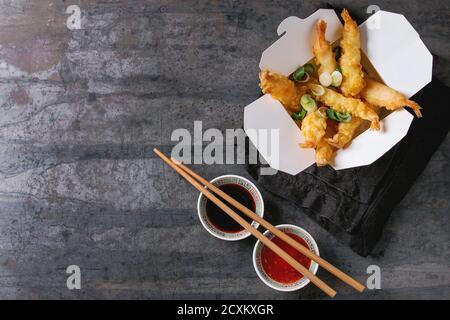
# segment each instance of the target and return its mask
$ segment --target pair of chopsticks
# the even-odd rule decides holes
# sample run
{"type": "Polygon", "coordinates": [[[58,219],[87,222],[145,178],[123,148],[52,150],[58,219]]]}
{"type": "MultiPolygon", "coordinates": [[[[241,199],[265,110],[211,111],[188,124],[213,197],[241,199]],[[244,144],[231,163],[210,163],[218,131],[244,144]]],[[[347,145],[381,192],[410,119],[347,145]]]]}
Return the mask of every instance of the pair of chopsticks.
{"type": "Polygon", "coordinates": [[[363,285],[340,270],[286,234],[231,197],[217,187],[210,183],[177,160],[168,158],[158,149],[154,148],[153,151],[166,163],[190,183],[206,197],[214,203],[233,219],[270,249],[324,292],[331,297],[336,296],[336,291],[330,287],[287,253],[250,224],[219,199],[212,192],[224,199],[230,204],[268,230],[273,234],[281,239],[315,262],[335,276],[361,293],[365,288],[363,285]]]}

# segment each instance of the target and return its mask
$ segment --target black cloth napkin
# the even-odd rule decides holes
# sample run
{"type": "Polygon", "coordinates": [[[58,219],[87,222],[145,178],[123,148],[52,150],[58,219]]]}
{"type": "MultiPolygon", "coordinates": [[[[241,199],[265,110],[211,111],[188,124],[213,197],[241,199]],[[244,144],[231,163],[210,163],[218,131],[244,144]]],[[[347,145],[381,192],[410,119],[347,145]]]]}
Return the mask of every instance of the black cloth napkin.
{"type": "Polygon", "coordinates": [[[416,179],[424,169],[430,158],[447,135],[450,125],[450,109],[448,105],[450,89],[438,80],[434,80],[412,98],[423,107],[423,119],[414,119],[406,137],[373,164],[367,166],[337,171],[328,166],[322,167],[312,166],[295,176],[280,172],[274,175],[259,175],[261,164],[247,165],[247,170],[260,185],[270,192],[292,202],[307,211],[314,220],[341,241],[347,244],[357,253],[362,256],[367,256],[375,246],[380,237],[383,228],[392,211],[405,195],[416,179]]]}

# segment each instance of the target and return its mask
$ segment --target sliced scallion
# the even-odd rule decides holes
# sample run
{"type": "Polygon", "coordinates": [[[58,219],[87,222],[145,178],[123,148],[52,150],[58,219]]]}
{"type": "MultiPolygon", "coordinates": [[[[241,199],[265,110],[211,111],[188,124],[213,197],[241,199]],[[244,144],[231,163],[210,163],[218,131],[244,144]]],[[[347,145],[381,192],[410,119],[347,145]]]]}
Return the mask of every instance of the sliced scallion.
{"type": "Polygon", "coordinates": [[[316,109],[317,111],[317,105],[315,100],[308,94],[304,94],[301,98],[301,100],[300,102],[302,107],[309,113],[314,112],[316,109]]]}
{"type": "Polygon", "coordinates": [[[310,63],[308,63],[303,66],[298,68],[292,75],[292,79],[295,81],[300,82],[305,82],[309,81],[310,76],[314,74],[314,70],[315,70],[314,66],[310,63]]]}
{"type": "Polygon", "coordinates": [[[306,110],[302,108],[301,111],[297,112],[298,113],[293,113],[291,116],[293,120],[298,121],[299,121],[303,120],[306,115],[307,115],[307,111],[306,110]]]}
{"type": "Polygon", "coordinates": [[[336,111],[336,110],[330,108],[326,110],[328,117],[328,118],[340,122],[349,122],[352,120],[352,116],[348,113],[341,113],[336,111]]]}
{"type": "Polygon", "coordinates": [[[305,75],[304,79],[299,81],[300,82],[305,83],[309,81],[310,79],[310,75],[307,73],[305,73],[305,75]]]}
{"type": "Polygon", "coordinates": [[[324,73],[320,74],[319,79],[320,84],[324,86],[325,87],[329,87],[332,83],[332,77],[330,73],[328,72],[322,72],[324,73]]]}
{"type": "Polygon", "coordinates": [[[292,77],[295,81],[300,81],[304,78],[305,74],[305,68],[303,67],[298,68],[293,74],[292,77]]]}
{"type": "Polygon", "coordinates": [[[320,85],[316,84],[311,84],[310,83],[309,88],[314,96],[321,96],[325,93],[325,89],[320,85]]]}
{"type": "Polygon", "coordinates": [[[313,75],[314,73],[314,69],[315,71],[314,65],[310,63],[308,63],[304,65],[305,72],[310,75],[313,75]]]}
{"type": "Polygon", "coordinates": [[[336,70],[331,74],[332,80],[332,86],[337,87],[339,87],[341,85],[343,78],[343,77],[340,71],[336,70]]]}

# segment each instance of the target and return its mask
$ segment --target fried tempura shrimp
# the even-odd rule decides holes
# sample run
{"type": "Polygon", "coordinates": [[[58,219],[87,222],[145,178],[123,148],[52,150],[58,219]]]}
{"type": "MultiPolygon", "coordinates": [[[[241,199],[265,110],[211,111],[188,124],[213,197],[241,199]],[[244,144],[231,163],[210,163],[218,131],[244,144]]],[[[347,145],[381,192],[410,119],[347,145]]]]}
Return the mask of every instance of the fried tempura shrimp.
{"type": "Polygon", "coordinates": [[[328,164],[333,160],[335,153],[336,149],[325,140],[325,138],[322,138],[319,142],[316,148],[315,159],[316,157],[316,162],[317,166],[324,166],[328,164]]]}
{"type": "Polygon", "coordinates": [[[367,79],[365,88],[361,92],[361,97],[366,100],[369,104],[379,107],[384,107],[389,110],[394,110],[406,106],[412,108],[418,118],[422,117],[421,110],[420,112],[421,107],[415,102],[407,99],[404,95],[397,91],[383,84],[373,80],[367,79]]]}
{"type": "Polygon", "coordinates": [[[360,34],[356,23],[350,16],[347,10],[345,8],[341,15],[344,20],[343,37],[340,45],[342,50],[342,54],[339,60],[339,63],[342,70],[343,79],[340,89],[345,96],[357,96],[363,88],[365,84],[364,80],[364,76],[360,62],[361,58],[360,47],[360,34]]]}
{"type": "Polygon", "coordinates": [[[326,40],[325,35],[327,25],[325,21],[319,20],[316,24],[316,35],[313,47],[313,51],[315,56],[316,63],[319,67],[318,72],[319,75],[324,72],[333,73],[337,68],[337,63],[333,52],[330,43],[326,40]]]}
{"type": "Polygon", "coordinates": [[[354,98],[346,97],[339,93],[333,90],[324,87],[325,93],[322,95],[315,98],[327,106],[328,106],[341,113],[350,113],[353,117],[358,117],[371,122],[371,129],[376,130],[380,129],[379,117],[377,113],[366,103],[358,99],[354,98]]]}
{"type": "Polygon", "coordinates": [[[326,122],[326,116],[323,110],[319,109],[309,114],[303,119],[301,127],[301,131],[305,139],[305,143],[301,144],[301,148],[316,148],[319,142],[324,136],[326,132],[327,123],[326,122]]]}
{"type": "Polygon", "coordinates": [[[361,119],[357,117],[352,117],[352,120],[349,122],[340,122],[338,126],[338,132],[331,138],[325,139],[329,144],[337,148],[343,148],[352,140],[354,135],[356,131],[362,123],[361,119]]]}
{"type": "Polygon", "coordinates": [[[266,70],[265,70],[260,73],[260,86],[264,94],[271,94],[273,98],[274,98],[281,102],[285,107],[291,111],[296,112],[300,109],[299,103],[300,99],[300,95],[294,82],[288,78],[282,75],[266,70]]]}

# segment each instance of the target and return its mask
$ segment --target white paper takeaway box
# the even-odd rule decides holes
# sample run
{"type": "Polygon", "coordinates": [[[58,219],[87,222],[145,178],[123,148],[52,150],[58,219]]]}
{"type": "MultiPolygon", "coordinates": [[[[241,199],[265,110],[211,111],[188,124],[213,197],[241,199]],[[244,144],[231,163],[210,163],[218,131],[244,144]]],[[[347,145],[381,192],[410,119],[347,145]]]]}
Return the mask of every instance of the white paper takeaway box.
{"type": "MultiPolygon", "coordinates": [[[[382,79],[387,85],[410,97],[431,81],[432,73],[432,56],[421,40],[418,34],[403,15],[379,10],[360,26],[361,44],[363,51],[382,79]]],[[[245,107],[244,113],[244,129],[252,142],[272,168],[294,175],[315,163],[314,150],[300,148],[299,143],[305,141],[300,130],[279,102],[267,94],[245,107]],[[279,139],[276,148],[265,140],[258,143],[258,136],[255,131],[278,129],[279,139]]],[[[328,25],[326,35],[327,39],[333,43],[341,37],[342,25],[334,10],[320,9],[306,19],[289,17],[282,21],[277,30],[279,36],[284,35],[263,52],[260,63],[260,70],[267,69],[287,76],[313,58],[312,45],[314,24],[320,19],[326,20],[328,25]]],[[[410,113],[402,109],[390,114],[381,121],[382,131],[374,131],[368,130],[357,136],[347,148],[338,151],[332,167],[337,170],[371,164],[389,150],[406,135],[413,119],[410,113]]]]}

